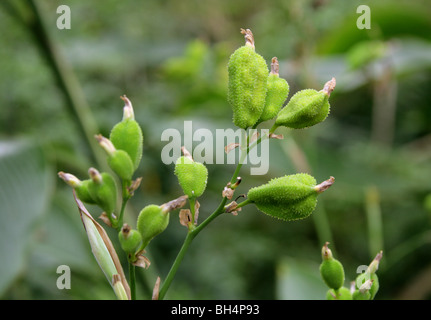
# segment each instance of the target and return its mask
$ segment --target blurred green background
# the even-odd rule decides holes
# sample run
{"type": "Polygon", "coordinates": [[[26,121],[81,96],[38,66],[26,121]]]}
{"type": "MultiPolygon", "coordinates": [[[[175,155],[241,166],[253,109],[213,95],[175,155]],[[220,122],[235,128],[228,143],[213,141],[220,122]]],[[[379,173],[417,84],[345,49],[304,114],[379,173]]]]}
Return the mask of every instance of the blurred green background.
{"type": "MultiPolygon", "coordinates": [[[[151,203],[160,204],[182,195],[171,165],[162,164],[160,154],[166,142],[161,141],[161,133],[168,128],[183,130],[184,120],[192,120],[194,128],[222,129],[233,128],[231,110],[226,100],[227,62],[231,53],[244,42],[239,28],[250,28],[254,33],[257,51],[269,62],[274,55],[280,60],[280,73],[290,84],[290,95],[303,88],[319,89],[334,75],[338,84],[331,97],[331,113],[326,121],[309,129],[292,132],[280,130],[285,140],[272,140],[270,146],[270,170],[265,176],[250,176],[247,164],[239,174],[244,178],[237,195],[272,178],[301,171],[312,173],[320,182],[334,175],[336,183],[320,198],[316,212],[306,220],[288,223],[277,221],[248,206],[238,216],[226,215],[217,219],[202,232],[191,246],[166,297],[170,299],[324,299],[327,288],[319,277],[320,249],[326,240],[345,268],[347,285],[355,278],[358,265],[368,265],[378,251],[383,250],[383,259],[379,270],[380,290],[375,299],[429,299],[431,295],[431,62],[431,8],[428,1],[348,1],[342,0],[218,1],[127,1],[32,1],[15,0],[0,2],[0,299],[115,299],[114,294],[93,257],[70,189],[57,176],[58,171],[70,172],[84,180],[90,165],[104,170],[106,163],[93,138],[96,133],[108,134],[113,125],[121,119],[123,103],[119,97],[125,93],[133,103],[136,118],[144,130],[144,158],[136,176],[143,176],[143,183],[130,202],[126,218],[133,225],[140,208],[151,203]],[[70,290],[58,290],[56,285],[58,265],[69,265],[72,273],[70,290]],[[71,30],[61,30],[56,27],[57,7],[64,4],[71,8],[71,30]],[[356,23],[361,14],[355,11],[363,3],[371,8],[371,30],[359,30],[356,23]]],[[[138,299],[149,299],[157,276],[165,277],[187,233],[174,213],[168,229],[149,245],[147,252],[152,264],[148,270],[138,270],[138,299]]],[[[208,188],[201,200],[201,220],[209,215],[219,203],[222,189],[234,171],[234,165],[208,164],[209,174],[208,188]]],[[[95,217],[99,209],[88,207],[95,217]]]]}

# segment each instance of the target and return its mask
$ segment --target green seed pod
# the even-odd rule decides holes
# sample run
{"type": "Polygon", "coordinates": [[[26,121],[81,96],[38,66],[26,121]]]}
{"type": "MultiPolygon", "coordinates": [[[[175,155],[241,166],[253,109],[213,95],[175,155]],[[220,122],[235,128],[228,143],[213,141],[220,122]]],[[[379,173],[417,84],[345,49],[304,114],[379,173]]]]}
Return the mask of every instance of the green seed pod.
{"type": "Polygon", "coordinates": [[[355,290],[353,294],[352,295],[352,299],[355,300],[370,300],[371,295],[369,291],[366,291],[362,292],[359,290],[355,290]]]}
{"type": "Polygon", "coordinates": [[[320,273],[322,278],[328,287],[337,290],[343,286],[345,279],[344,269],[342,264],[338,260],[334,259],[331,251],[328,247],[328,242],[322,247],[322,262],[320,266],[320,273]]]}
{"type": "Polygon", "coordinates": [[[141,243],[142,239],[140,232],[134,229],[131,229],[130,225],[124,224],[118,235],[120,244],[122,248],[126,253],[131,254],[135,253],[141,243]]]}
{"type": "Polygon", "coordinates": [[[282,126],[298,129],[310,127],[325,120],[328,115],[330,110],[329,97],[335,86],[335,78],[333,78],[325,84],[323,90],[319,91],[312,89],[307,89],[299,91],[292,97],[288,103],[279,113],[275,122],[275,127],[282,126]]]}
{"type": "Polygon", "coordinates": [[[127,181],[131,181],[134,171],[134,166],[131,159],[130,158],[129,154],[123,150],[117,149],[112,155],[108,157],[108,164],[113,171],[122,179],[127,181]]]}
{"type": "Polygon", "coordinates": [[[271,65],[271,71],[267,79],[267,91],[264,109],[259,119],[258,123],[265,121],[270,120],[277,116],[288,96],[289,92],[289,86],[286,80],[279,77],[279,65],[278,61],[276,57],[273,57],[271,65]]]}
{"type": "Polygon", "coordinates": [[[169,223],[169,211],[164,210],[163,206],[153,205],[149,205],[142,209],[138,217],[137,224],[137,228],[140,233],[142,237],[142,244],[140,250],[144,249],[153,238],[162,232],[166,229],[169,223]]]}
{"type": "Polygon", "coordinates": [[[202,195],[206,188],[208,175],[208,171],[204,164],[194,161],[190,158],[186,156],[181,156],[177,161],[175,167],[175,174],[184,193],[186,195],[190,198],[194,198],[198,197],[202,195]]]}
{"type": "Polygon", "coordinates": [[[266,184],[250,189],[247,196],[247,201],[253,202],[259,210],[273,217],[281,219],[286,221],[302,219],[308,217],[315,209],[317,202],[317,196],[331,186],[334,181],[333,177],[316,186],[316,180],[311,176],[301,172],[300,174],[290,175],[279,178],[273,179],[266,184]]]}
{"type": "Polygon", "coordinates": [[[91,178],[86,180],[83,180],[82,183],[79,187],[75,188],[76,193],[79,199],[84,202],[90,204],[95,204],[95,200],[91,197],[89,190],[89,186],[92,182],[91,178]]]}
{"type": "Polygon", "coordinates": [[[125,105],[123,111],[123,117],[122,121],[116,124],[111,131],[109,140],[112,142],[116,149],[124,150],[128,153],[133,164],[135,171],[138,167],[142,157],[143,147],[143,134],[141,128],[137,122],[134,118],[134,114],[132,105],[130,101],[126,96],[120,97],[125,101],[125,105]]]}
{"type": "Polygon", "coordinates": [[[327,300],[352,300],[352,295],[349,289],[345,287],[342,287],[337,290],[331,289],[330,288],[327,292],[326,297],[327,300]]]}
{"type": "Polygon", "coordinates": [[[122,179],[127,181],[131,181],[133,174],[135,170],[134,165],[129,155],[126,151],[120,149],[116,149],[112,142],[108,139],[99,134],[95,136],[99,143],[108,155],[108,164],[113,171],[122,179]]]}
{"type": "Polygon", "coordinates": [[[78,198],[82,201],[89,204],[95,204],[94,200],[91,196],[88,189],[88,185],[93,182],[92,181],[91,179],[84,180],[80,180],[76,177],[73,175],[69,173],[65,173],[61,171],[61,172],[58,173],[59,177],[62,179],[70,186],[74,189],[78,198]]]}
{"type": "Polygon", "coordinates": [[[356,289],[352,295],[353,300],[370,300],[371,298],[371,294],[370,290],[372,286],[373,282],[371,279],[367,279],[358,289],[356,289]]]}
{"type": "Polygon", "coordinates": [[[252,32],[248,29],[247,30],[241,29],[241,33],[245,35],[246,44],[238,49],[231,55],[228,65],[228,94],[227,98],[233,109],[233,123],[237,126],[244,129],[251,127],[258,121],[264,109],[267,86],[268,68],[264,58],[255,52],[254,40],[252,32]]]}
{"type": "Polygon", "coordinates": [[[383,255],[383,251],[380,251],[375,257],[368,267],[366,271],[365,272],[358,275],[355,281],[356,288],[358,289],[362,286],[369,280],[372,282],[370,289],[369,287],[370,299],[374,299],[374,298],[377,293],[379,289],[379,280],[377,275],[376,272],[378,269],[381,258],[382,259],[383,255]]]}
{"type": "Polygon", "coordinates": [[[377,293],[379,289],[379,280],[377,274],[375,273],[364,272],[357,276],[356,281],[356,288],[359,289],[361,285],[365,284],[367,280],[371,280],[372,282],[371,286],[369,290],[370,295],[370,299],[374,299],[374,298],[377,293]]]}
{"type": "Polygon", "coordinates": [[[99,173],[95,168],[89,168],[89,174],[92,181],[88,185],[88,190],[91,196],[94,200],[97,205],[109,216],[115,211],[117,203],[117,186],[114,178],[109,173],[105,172],[99,173]]]}

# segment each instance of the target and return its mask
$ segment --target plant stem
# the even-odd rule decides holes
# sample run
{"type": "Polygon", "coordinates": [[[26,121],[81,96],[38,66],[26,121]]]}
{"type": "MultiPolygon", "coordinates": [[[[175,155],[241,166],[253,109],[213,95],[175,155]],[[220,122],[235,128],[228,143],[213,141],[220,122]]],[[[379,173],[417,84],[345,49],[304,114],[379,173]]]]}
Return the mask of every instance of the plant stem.
{"type": "Polygon", "coordinates": [[[136,300],[136,280],[135,271],[135,267],[132,262],[129,261],[129,278],[131,294],[131,300],[136,300]]]}
{"type": "Polygon", "coordinates": [[[224,212],[224,206],[228,198],[224,197],[221,202],[218,208],[204,221],[197,227],[192,230],[189,230],[182,246],[163,284],[159,292],[159,300],[163,299],[182,261],[187,251],[189,246],[193,240],[199,233],[201,231],[213,220],[222,213],[224,212]]]}
{"type": "Polygon", "coordinates": [[[27,0],[27,6],[31,13],[28,19],[23,18],[19,21],[25,22],[25,26],[34,39],[36,44],[39,48],[42,55],[46,60],[54,75],[60,88],[64,94],[67,104],[68,110],[78,121],[80,128],[79,133],[83,134],[83,140],[88,146],[90,151],[90,155],[100,168],[107,169],[104,155],[94,138],[94,134],[98,132],[98,127],[84,94],[82,87],[74,72],[72,67],[57,44],[48,32],[46,18],[42,9],[40,8],[41,4],[33,0],[27,0]]]}
{"type": "MultiPolygon", "coordinates": [[[[191,243],[196,236],[211,222],[220,215],[225,212],[224,208],[228,199],[224,196],[219,205],[215,211],[206,219],[199,225],[195,228],[189,230],[182,246],[163,284],[160,289],[158,299],[161,300],[163,299],[170,285],[173,280],[178,269],[191,243]]],[[[235,183],[238,176],[244,160],[247,155],[251,149],[257,145],[262,141],[262,137],[261,137],[251,145],[249,147],[249,136],[247,136],[247,147],[246,152],[242,152],[240,160],[232,177],[231,183],[235,183]]],[[[244,202],[242,206],[246,204],[244,202]]],[[[248,203],[250,202],[244,201],[248,203]]]]}

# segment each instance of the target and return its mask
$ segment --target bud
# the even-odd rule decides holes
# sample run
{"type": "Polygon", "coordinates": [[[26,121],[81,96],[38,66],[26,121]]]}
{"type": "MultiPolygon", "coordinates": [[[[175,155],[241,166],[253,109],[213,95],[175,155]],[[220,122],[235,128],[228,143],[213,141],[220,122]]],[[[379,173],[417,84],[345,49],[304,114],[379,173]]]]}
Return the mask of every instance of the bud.
{"type": "Polygon", "coordinates": [[[352,300],[352,295],[349,289],[345,287],[342,287],[337,290],[331,289],[330,288],[327,292],[326,297],[327,300],[352,300]]]}
{"type": "Polygon", "coordinates": [[[99,173],[99,171],[94,168],[90,168],[88,171],[91,179],[91,183],[89,183],[88,188],[89,193],[94,200],[96,204],[104,210],[108,217],[111,217],[111,214],[115,211],[117,203],[117,187],[116,183],[114,179],[110,174],[105,172],[99,173]]]}
{"type": "Polygon", "coordinates": [[[247,30],[241,29],[241,33],[245,36],[246,44],[239,48],[231,55],[228,65],[228,94],[227,98],[233,109],[233,121],[236,126],[245,129],[254,125],[260,117],[264,109],[267,87],[268,67],[263,57],[255,52],[254,39],[251,30],[247,30]]]}
{"type": "Polygon", "coordinates": [[[264,109],[262,114],[258,122],[261,122],[273,119],[279,112],[287,98],[289,93],[289,86],[286,80],[279,77],[279,67],[278,58],[274,57],[271,64],[271,71],[267,79],[267,91],[264,109]]]}
{"type": "Polygon", "coordinates": [[[74,189],[78,198],[82,201],[89,204],[95,204],[94,200],[91,196],[88,189],[88,186],[91,182],[91,180],[89,179],[81,181],[75,176],[69,173],[65,173],[61,171],[58,174],[61,179],[62,179],[70,186],[74,189]]]}
{"type": "Polygon", "coordinates": [[[379,280],[377,275],[376,272],[378,268],[380,261],[384,252],[380,251],[373,260],[370,264],[365,272],[360,274],[356,277],[356,281],[355,282],[357,290],[369,280],[372,281],[372,285],[369,289],[370,297],[370,299],[374,299],[374,298],[377,293],[379,289],[379,280]]]}
{"type": "Polygon", "coordinates": [[[142,240],[142,237],[139,231],[132,229],[129,225],[125,224],[124,224],[118,235],[120,244],[122,248],[126,253],[130,254],[134,254],[137,250],[142,240]]]}
{"type": "Polygon", "coordinates": [[[332,289],[337,290],[343,286],[345,279],[344,269],[342,264],[337,260],[333,256],[331,251],[328,247],[328,241],[322,248],[322,262],[320,266],[320,273],[322,278],[328,287],[332,289]]]}
{"type": "Polygon", "coordinates": [[[247,196],[247,200],[242,203],[253,202],[259,210],[273,217],[288,221],[302,219],[308,217],[315,209],[317,202],[317,196],[332,184],[334,180],[333,177],[321,184],[316,185],[316,180],[311,176],[301,172],[300,174],[290,175],[279,178],[273,179],[266,184],[250,189],[247,196]],[[321,186],[326,183],[326,188],[321,186]]]}
{"type": "Polygon", "coordinates": [[[139,251],[143,250],[153,238],[162,232],[166,229],[169,223],[169,210],[163,210],[163,206],[153,205],[149,205],[144,207],[139,214],[137,222],[137,228],[140,233],[142,237],[142,243],[139,251]]]}
{"type": "Polygon", "coordinates": [[[370,280],[366,280],[357,290],[356,289],[352,295],[353,300],[369,300],[371,299],[371,295],[370,290],[373,284],[373,280],[369,279],[370,280]]]}
{"type": "Polygon", "coordinates": [[[186,195],[190,198],[194,198],[198,197],[202,195],[206,188],[208,175],[208,171],[204,164],[197,162],[193,161],[190,157],[182,156],[177,161],[175,167],[175,174],[184,193],[186,195]]]}
{"type": "Polygon", "coordinates": [[[275,127],[284,126],[291,128],[298,129],[310,127],[325,120],[328,115],[330,110],[329,97],[334,88],[336,83],[335,78],[333,78],[327,82],[321,91],[317,91],[313,89],[307,89],[299,91],[293,96],[285,107],[279,112],[275,123],[275,127]]]}
{"type": "Polygon", "coordinates": [[[123,117],[122,121],[116,124],[111,131],[109,139],[115,147],[117,149],[123,150],[128,153],[129,156],[132,161],[134,171],[138,168],[140,161],[142,157],[143,147],[143,136],[142,131],[139,125],[134,118],[133,108],[131,102],[126,96],[120,97],[125,101],[125,105],[123,111],[123,117]]]}
{"type": "Polygon", "coordinates": [[[134,165],[128,153],[124,150],[116,149],[112,142],[108,139],[100,135],[96,135],[95,137],[99,143],[106,152],[108,156],[108,164],[113,171],[123,180],[127,181],[131,181],[133,174],[135,170],[134,165]]]}

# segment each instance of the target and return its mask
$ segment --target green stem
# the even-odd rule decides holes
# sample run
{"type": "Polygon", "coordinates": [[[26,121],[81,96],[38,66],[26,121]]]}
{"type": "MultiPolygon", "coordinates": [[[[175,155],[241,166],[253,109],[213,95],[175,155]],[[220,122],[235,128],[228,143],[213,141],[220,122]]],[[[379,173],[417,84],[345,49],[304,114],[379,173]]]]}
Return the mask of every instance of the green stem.
{"type": "Polygon", "coordinates": [[[49,66],[53,72],[58,84],[65,96],[70,113],[76,118],[80,128],[79,132],[83,135],[85,142],[91,151],[90,155],[100,168],[107,169],[104,155],[98,144],[94,138],[94,134],[98,132],[98,127],[84,94],[83,90],[75,74],[71,65],[62,52],[61,49],[49,34],[47,26],[47,20],[42,9],[40,8],[41,4],[33,0],[28,0],[27,3],[31,13],[27,19],[22,18],[20,22],[25,22],[25,26],[29,32],[34,38],[35,42],[39,48],[42,55],[47,61],[49,66]]]}
{"type": "Polygon", "coordinates": [[[136,300],[136,282],[135,267],[132,262],[129,261],[129,276],[131,295],[131,300],[136,300]]]}
{"type": "MultiPolygon", "coordinates": [[[[160,289],[159,294],[159,300],[163,299],[169,287],[172,282],[179,267],[191,243],[196,236],[211,222],[220,215],[225,212],[225,206],[228,199],[224,196],[219,205],[215,211],[206,219],[199,225],[195,228],[189,230],[182,246],[167,276],[160,289]]],[[[247,155],[252,148],[257,145],[262,141],[262,136],[249,147],[249,136],[247,136],[247,149],[245,153],[242,153],[241,158],[231,179],[231,183],[235,183],[238,176],[244,160],[247,155]]],[[[241,203],[241,207],[251,202],[247,200],[241,203]]]]}
{"type": "Polygon", "coordinates": [[[227,201],[227,197],[224,197],[221,202],[218,208],[204,221],[197,227],[193,229],[188,231],[187,235],[181,248],[159,292],[159,300],[163,300],[164,297],[170,285],[173,280],[180,265],[191,243],[196,236],[213,220],[217,217],[224,212],[224,207],[227,201]]]}
{"type": "Polygon", "coordinates": [[[236,206],[236,209],[240,208],[253,202],[249,199],[246,199],[246,200],[240,203],[236,206]]]}

